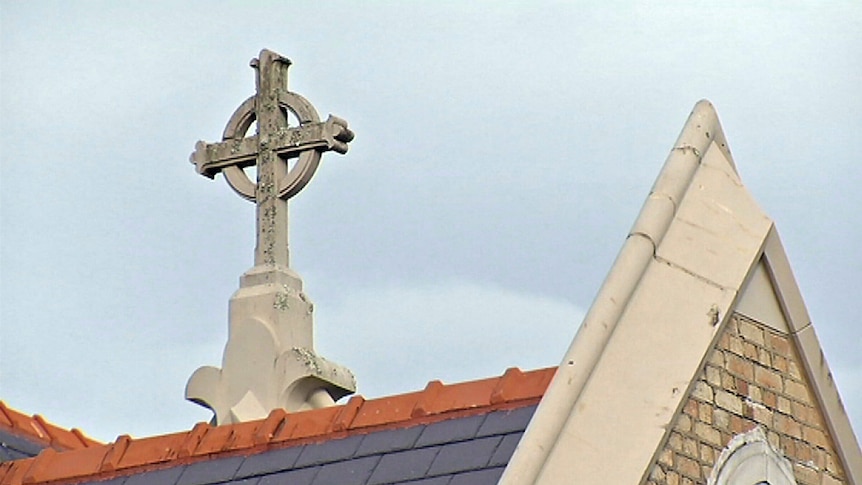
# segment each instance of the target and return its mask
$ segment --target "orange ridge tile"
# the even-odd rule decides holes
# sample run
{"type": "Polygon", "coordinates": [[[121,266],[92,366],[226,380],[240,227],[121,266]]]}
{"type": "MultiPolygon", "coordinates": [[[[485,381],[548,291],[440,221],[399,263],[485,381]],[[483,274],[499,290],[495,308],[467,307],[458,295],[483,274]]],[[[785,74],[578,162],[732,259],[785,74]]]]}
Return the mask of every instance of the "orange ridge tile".
{"type": "Polygon", "coordinates": [[[350,398],[346,405],[343,406],[341,412],[336,417],[332,427],[334,431],[338,432],[347,430],[355,419],[360,409],[366,401],[362,395],[355,395],[350,398]]]}
{"type": "Polygon", "coordinates": [[[192,455],[199,446],[204,437],[212,427],[208,423],[198,422],[190,431],[180,448],[176,452],[177,457],[184,458],[192,455]]]}
{"type": "Polygon", "coordinates": [[[72,450],[102,445],[102,443],[88,437],[75,427],[70,430],[62,428],[51,423],[38,414],[30,416],[8,407],[4,402],[0,399],[0,428],[4,428],[12,433],[60,451],[72,450]]]}
{"type": "Polygon", "coordinates": [[[110,446],[101,464],[100,471],[114,471],[119,467],[119,463],[128,446],[131,441],[131,437],[128,435],[121,435],[116,440],[114,444],[110,446]]]}
{"type": "Polygon", "coordinates": [[[491,403],[495,404],[522,399],[528,398],[539,393],[543,394],[554,375],[554,369],[545,369],[541,372],[531,376],[514,367],[508,369],[499,381],[491,396],[491,403]]]}
{"type": "Polygon", "coordinates": [[[106,455],[112,448],[101,446],[85,448],[63,453],[47,448],[35,457],[33,465],[27,471],[23,478],[23,484],[38,484],[73,477],[80,477],[99,473],[106,455]],[[71,460],[65,457],[66,453],[73,454],[75,459],[71,460]]]}
{"type": "Polygon", "coordinates": [[[3,466],[8,464],[8,468],[0,467],[0,485],[10,485],[21,484],[23,480],[23,475],[32,464],[33,458],[25,460],[18,460],[4,463],[3,466]]]}
{"type": "Polygon", "coordinates": [[[426,386],[425,390],[420,394],[414,407],[411,413],[411,417],[415,418],[430,415],[430,407],[440,393],[440,391],[443,387],[443,383],[437,379],[429,382],[426,386]]]}
{"type": "Polygon", "coordinates": [[[11,482],[12,471],[12,467],[14,462],[8,461],[0,463],[0,485],[11,482]]]}
{"type": "Polygon", "coordinates": [[[163,462],[167,460],[172,451],[180,447],[188,432],[180,432],[171,434],[131,440],[119,460],[117,466],[118,469],[126,468],[163,462]]]}
{"type": "Polygon", "coordinates": [[[509,394],[507,390],[517,384],[513,382],[519,379],[523,374],[520,369],[512,367],[507,369],[501,379],[498,380],[497,384],[491,394],[490,399],[491,403],[495,404],[505,402],[509,394]]]}
{"type": "MultiPolygon", "coordinates": [[[[224,445],[221,451],[226,451],[240,449],[247,449],[256,445],[255,441],[256,433],[266,418],[259,420],[247,422],[239,423],[232,425],[233,431],[224,445]]],[[[198,451],[197,455],[202,454],[198,451]]]]}
{"type": "Polygon", "coordinates": [[[419,392],[413,392],[411,393],[398,395],[383,399],[374,399],[366,401],[357,414],[351,426],[352,429],[376,426],[405,421],[412,417],[412,412],[415,407],[421,393],[419,392]]]}
{"type": "Polygon", "coordinates": [[[276,409],[271,412],[268,417],[263,420],[260,425],[255,431],[253,438],[254,444],[259,445],[269,442],[280,430],[283,427],[288,415],[286,411],[282,409],[276,409]]]}
{"type": "Polygon", "coordinates": [[[0,400],[0,425],[7,428],[11,428],[13,423],[8,413],[8,409],[2,400],[0,400]]]}
{"type": "Polygon", "coordinates": [[[177,453],[180,458],[187,450],[190,456],[208,454],[220,451],[229,440],[233,429],[229,426],[212,426],[206,425],[206,427],[195,425],[195,429],[206,430],[200,436],[192,437],[192,439],[188,444],[186,450],[177,453]],[[197,443],[193,442],[197,439],[197,443]]]}
{"type": "Polygon", "coordinates": [[[498,382],[501,377],[497,377],[489,379],[447,385],[441,387],[436,397],[426,411],[429,414],[437,414],[454,411],[482,407],[488,407],[491,403],[491,395],[498,382]]]}
{"type": "Polygon", "coordinates": [[[299,414],[295,415],[296,426],[292,430],[289,440],[299,440],[305,438],[316,437],[326,435],[330,433],[335,419],[339,413],[341,406],[333,406],[333,407],[314,409],[305,412],[301,420],[299,414]]]}
{"type": "Polygon", "coordinates": [[[192,454],[196,456],[208,455],[230,449],[236,445],[246,441],[246,447],[253,445],[253,434],[258,422],[254,421],[223,426],[210,427],[202,437],[199,444],[192,454]],[[248,437],[244,441],[242,437],[248,437]]]}
{"type": "MultiPolygon", "coordinates": [[[[0,485],[23,485],[29,483],[44,483],[61,484],[96,478],[100,480],[146,470],[169,467],[213,458],[215,454],[249,454],[275,447],[295,446],[309,442],[316,442],[385,429],[399,428],[538,403],[554,375],[556,367],[524,372],[512,367],[503,376],[454,384],[431,381],[423,391],[366,400],[361,396],[353,396],[346,404],[289,414],[280,409],[272,411],[268,417],[260,420],[215,427],[205,423],[198,423],[189,431],[138,439],[121,436],[113,443],[60,452],[48,449],[36,457],[0,465],[0,485]]],[[[35,430],[55,427],[40,419],[22,419],[0,402],[0,425],[5,422],[33,424],[35,430]]]]}

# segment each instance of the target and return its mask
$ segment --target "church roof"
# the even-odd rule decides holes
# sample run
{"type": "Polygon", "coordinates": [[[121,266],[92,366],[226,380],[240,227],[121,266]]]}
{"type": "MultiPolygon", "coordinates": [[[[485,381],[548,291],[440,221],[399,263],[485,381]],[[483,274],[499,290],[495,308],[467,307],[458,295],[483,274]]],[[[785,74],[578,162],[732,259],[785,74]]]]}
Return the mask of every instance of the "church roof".
{"type": "Polygon", "coordinates": [[[68,430],[57,426],[48,422],[38,414],[30,416],[8,407],[4,402],[0,400],[0,462],[4,462],[34,456],[44,449],[51,448],[60,451],[81,449],[100,445],[102,444],[86,436],[77,429],[68,430]]]}
{"type": "Polygon", "coordinates": [[[525,372],[512,368],[499,377],[448,385],[433,380],[422,391],[369,400],[357,395],[343,405],[289,414],[281,410],[273,411],[266,419],[216,427],[201,422],[189,431],[139,439],[121,436],[113,443],[61,452],[46,450],[36,457],[0,464],[0,485],[32,483],[190,484],[265,484],[269,483],[314,484],[380,484],[384,483],[465,484],[496,484],[556,369],[550,368],[525,372]]]}
{"type": "MultiPolygon", "coordinates": [[[[799,483],[862,483],[862,453],[851,428],[772,219],[760,209],[740,179],[712,104],[702,100],[693,110],[606,279],[559,367],[526,372],[511,368],[501,377],[448,385],[433,380],[422,391],[369,400],[356,395],[345,404],[292,413],[277,408],[265,418],[215,427],[201,422],[189,431],[140,439],[121,436],[113,443],[57,452],[50,446],[36,456],[0,464],[0,485],[88,483],[117,484],[344,484],[485,485],[555,484],[577,481],[612,483],[644,483],[660,461],[697,483],[716,470],[713,453],[704,455],[693,438],[689,456],[675,455],[671,436],[687,402],[703,405],[710,422],[700,421],[684,432],[704,435],[721,452],[749,426],[770,425],[771,439],[796,461],[792,473],[814,474],[799,483]],[[803,416],[807,428],[789,418],[797,408],[766,402],[767,390],[755,396],[745,379],[732,386],[719,379],[714,389],[698,379],[725,332],[740,315],[762,326],[785,347],[782,359],[798,358],[798,375],[789,380],[766,368],[756,350],[735,372],[753,374],[752,381],[795,398],[823,418],[803,416]],[[726,409],[727,425],[712,422],[712,408],[726,409]],[[802,456],[815,448],[824,461],[819,465],[802,456]]],[[[751,340],[767,338],[757,329],[751,340]]]]}

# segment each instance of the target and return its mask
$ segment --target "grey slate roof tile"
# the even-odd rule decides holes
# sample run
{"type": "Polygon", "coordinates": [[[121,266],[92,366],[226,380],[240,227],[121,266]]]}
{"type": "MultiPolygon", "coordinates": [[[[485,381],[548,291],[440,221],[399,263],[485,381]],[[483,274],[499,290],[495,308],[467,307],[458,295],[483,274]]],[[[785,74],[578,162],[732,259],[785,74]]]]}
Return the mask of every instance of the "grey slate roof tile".
{"type": "Polygon", "coordinates": [[[381,431],[365,435],[355,455],[356,457],[404,450],[414,447],[417,439],[425,429],[424,425],[400,429],[393,429],[381,431]]]}
{"type": "Polygon", "coordinates": [[[225,482],[224,485],[257,485],[261,478],[259,477],[250,477],[252,478],[247,478],[225,482]]]}
{"type": "Polygon", "coordinates": [[[441,447],[432,447],[404,451],[383,455],[367,485],[372,485],[401,482],[425,477],[428,470],[441,447]]]}
{"type": "Polygon", "coordinates": [[[320,466],[315,467],[299,469],[263,476],[257,485],[311,485],[316,475],[320,470],[320,466]]]}
{"type": "Polygon", "coordinates": [[[524,431],[536,409],[537,405],[532,405],[512,410],[498,411],[488,414],[476,436],[480,437],[498,434],[505,434],[517,431],[524,431]]]}
{"type": "Polygon", "coordinates": [[[380,456],[370,456],[367,457],[333,463],[322,468],[315,478],[313,484],[316,485],[365,485],[375,467],[380,460],[380,456]]]}
{"type": "Polygon", "coordinates": [[[4,452],[12,459],[17,459],[36,456],[45,446],[18,436],[0,429],[0,462],[7,461],[4,457],[4,452]]]}
{"type": "Polygon", "coordinates": [[[261,475],[269,473],[287,470],[292,468],[304,447],[298,445],[297,447],[285,448],[249,456],[244,461],[235,475],[235,478],[242,478],[261,475]]]}
{"type": "Polygon", "coordinates": [[[168,468],[130,476],[122,483],[125,485],[162,485],[175,484],[177,480],[186,467],[184,466],[180,466],[178,467],[168,468]]]}
{"type": "Polygon", "coordinates": [[[94,482],[85,482],[77,485],[122,485],[126,481],[128,477],[120,477],[109,480],[94,482]]]}
{"type": "Polygon", "coordinates": [[[523,432],[519,433],[516,433],[505,435],[492,456],[488,466],[499,466],[508,464],[508,463],[523,435],[523,432]]]}
{"type": "Polygon", "coordinates": [[[481,468],[487,465],[502,438],[498,436],[484,438],[445,445],[441,449],[428,472],[430,476],[448,474],[481,468]]]}
{"type": "Polygon", "coordinates": [[[416,446],[419,447],[466,440],[474,437],[485,419],[487,415],[479,415],[470,417],[443,421],[428,425],[418,439],[416,446]]]}
{"type": "Polygon", "coordinates": [[[496,468],[489,468],[456,475],[452,478],[448,485],[496,485],[501,477],[505,467],[500,467],[496,468]]]}
{"type": "Polygon", "coordinates": [[[203,485],[217,483],[229,480],[234,477],[245,458],[240,456],[198,462],[187,466],[178,480],[177,485],[203,485]]]}
{"type": "Polygon", "coordinates": [[[0,445],[0,463],[7,461],[17,460],[19,459],[31,457],[32,455],[25,454],[21,452],[14,449],[7,449],[0,445]]]}
{"type": "Polygon", "coordinates": [[[293,466],[299,468],[325,463],[340,461],[347,459],[352,458],[356,452],[363,438],[362,436],[352,436],[346,438],[329,441],[322,443],[306,445],[293,466]]]}
{"type": "Polygon", "coordinates": [[[448,476],[441,476],[430,478],[413,481],[405,482],[398,482],[407,485],[447,485],[450,481],[452,477],[447,475],[448,476]]]}

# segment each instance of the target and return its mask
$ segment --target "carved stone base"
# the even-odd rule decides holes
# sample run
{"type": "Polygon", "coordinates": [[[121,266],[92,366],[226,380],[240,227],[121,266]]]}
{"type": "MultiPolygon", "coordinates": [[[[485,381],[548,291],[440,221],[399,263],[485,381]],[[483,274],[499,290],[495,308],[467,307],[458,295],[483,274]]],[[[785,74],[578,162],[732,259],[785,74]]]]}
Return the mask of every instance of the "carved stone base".
{"type": "Polygon", "coordinates": [[[284,267],[263,266],[253,268],[242,276],[240,289],[231,297],[229,335],[222,362],[222,368],[207,366],[196,369],[186,385],[186,399],[211,409],[214,413],[213,423],[220,425],[263,418],[272,410],[278,408],[295,411],[332,405],[335,401],[354,392],[356,385],[354,376],[347,368],[326,360],[315,353],[313,345],[313,304],[302,291],[302,282],[298,275],[284,267]]]}

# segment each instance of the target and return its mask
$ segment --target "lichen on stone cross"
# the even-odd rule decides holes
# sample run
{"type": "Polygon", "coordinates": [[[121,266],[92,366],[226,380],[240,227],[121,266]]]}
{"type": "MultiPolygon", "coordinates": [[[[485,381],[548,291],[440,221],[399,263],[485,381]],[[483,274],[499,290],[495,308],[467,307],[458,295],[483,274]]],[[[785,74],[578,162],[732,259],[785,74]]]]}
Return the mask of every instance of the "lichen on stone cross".
{"type": "Polygon", "coordinates": [[[291,63],[288,59],[268,50],[264,50],[250,63],[256,72],[256,94],[250,97],[237,108],[225,128],[221,142],[214,143],[198,142],[190,160],[196,166],[199,173],[211,178],[221,171],[231,187],[242,197],[257,202],[257,244],[255,254],[255,265],[289,266],[287,200],[302,190],[312,177],[318,166],[322,153],[331,150],[343,154],[348,150],[348,143],[354,136],[344,120],[330,115],[326,122],[321,122],[315,109],[304,97],[288,91],[287,72],[291,63]],[[257,167],[257,183],[252,183],[242,169],[251,166],[257,167]],[[288,112],[293,113],[300,123],[297,127],[288,127],[288,112]],[[248,137],[244,136],[254,121],[257,121],[257,134],[248,137]],[[298,159],[289,171],[287,159],[298,159]]]}
{"type": "Polygon", "coordinates": [[[229,336],[220,368],[205,366],[196,370],[187,383],[186,398],[213,411],[216,425],[263,418],[276,407],[293,411],[330,405],[336,400],[355,391],[355,380],[350,370],[316,355],[313,346],[313,304],[303,291],[302,279],[289,268],[287,201],[305,187],[318,167],[322,153],[330,150],[345,154],[353,135],[345,121],[333,116],[322,122],[313,106],[302,96],[287,90],[287,72],[291,61],[271,51],[264,50],[250,63],[256,72],[256,93],[241,104],[228,121],[220,143],[198,142],[190,159],[199,173],[210,178],[221,172],[230,186],[241,196],[257,204],[257,237],[254,266],[241,277],[239,290],[230,299],[229,336]],[[243,169],[253,166],[258,170],[256,183],[249,180],[243,169]],[[296,127],[288,126],[289,112],[300,122],[296,127]],[[256,120],[257,127],[255,135],[245,136],[256,120]]]}

